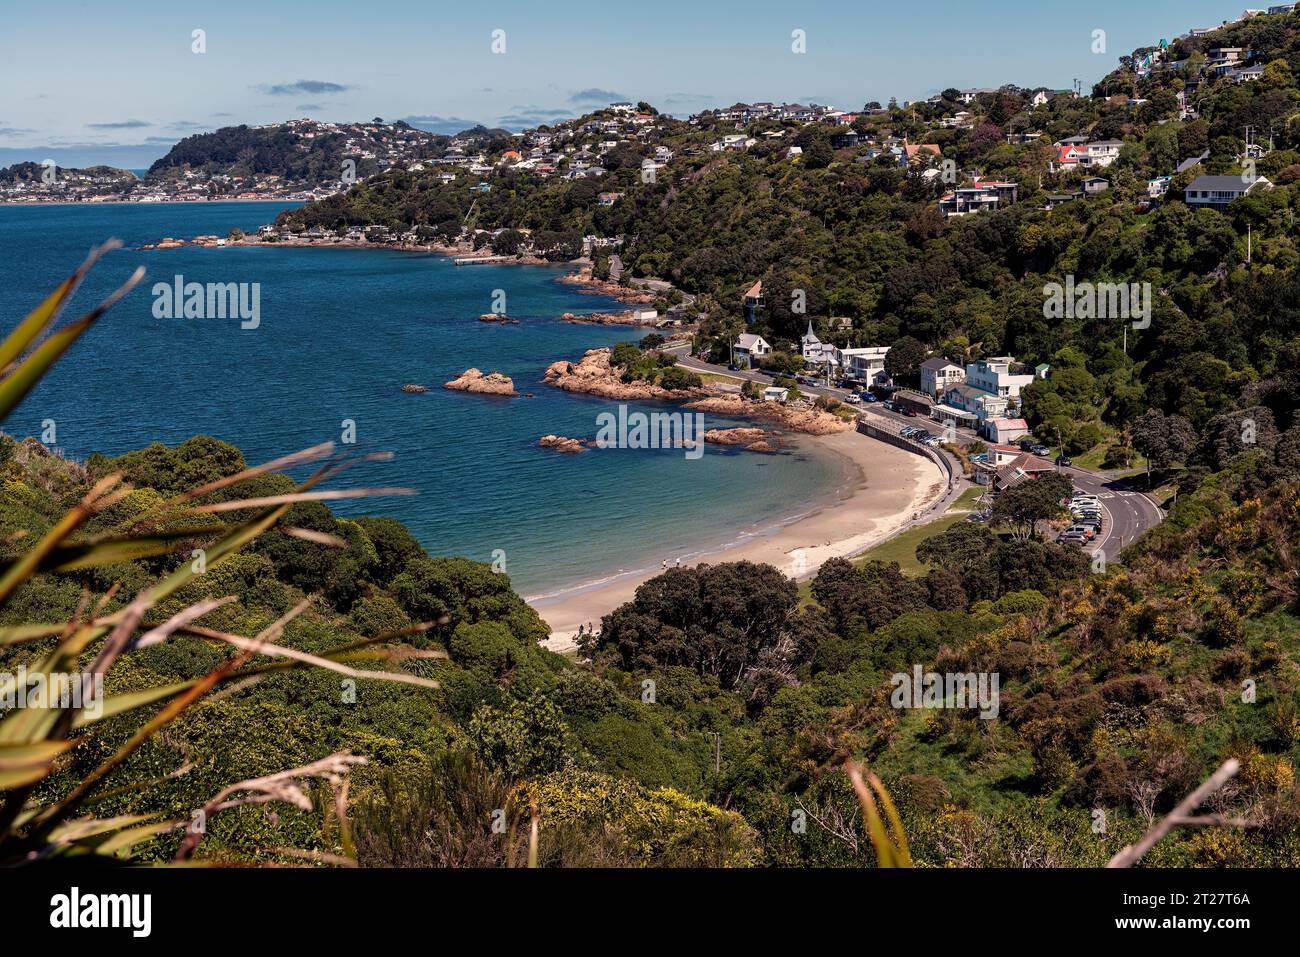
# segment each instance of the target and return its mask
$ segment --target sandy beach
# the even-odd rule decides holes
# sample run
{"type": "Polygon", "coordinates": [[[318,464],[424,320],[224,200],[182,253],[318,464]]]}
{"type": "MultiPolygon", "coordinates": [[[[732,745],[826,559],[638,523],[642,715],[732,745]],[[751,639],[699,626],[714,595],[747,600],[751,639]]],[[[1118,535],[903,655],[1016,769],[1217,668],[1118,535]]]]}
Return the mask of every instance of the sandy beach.
{"type": "MultiPolygon", "coordinates": [[[[859,476],[845,488],[841,498],[786,524],[779,524],[728,547],[702,554],[682,566],[747,560],[772,565],[796,579],[811,578],[825,561],[837,557],[853,557],[879,544],[931,507],[947,490],[946,480],[938,467],[927,459],[853,431],[826,436],[799,436],[798,441],[813,443],[849,460],[859,476]]],[[[647,572],[632,573],[595,585],[528,600],[551,628],[551,636],[543,645],[560,654],[575,648],[578,626],[593,622],[598,628],[601,617],[632,598],[638,585],[661,572],[658,566],[647,572]]],[[[647,564],[657,565],[658,556],[647,556],[647,564]]]]}

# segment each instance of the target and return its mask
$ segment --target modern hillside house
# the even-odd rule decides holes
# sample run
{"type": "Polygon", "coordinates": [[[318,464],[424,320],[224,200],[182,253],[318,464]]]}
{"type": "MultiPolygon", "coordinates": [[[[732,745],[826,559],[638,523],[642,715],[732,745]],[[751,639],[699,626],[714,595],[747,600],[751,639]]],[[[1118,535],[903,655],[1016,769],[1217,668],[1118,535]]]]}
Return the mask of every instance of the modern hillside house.
{"type": "Polygon", "coordinates": [[[1015,204],[1018,197],[1018,186],[1014,183],[995,181],[976,182],[972,187],[955,189],[940,200],[939,206],[948,218],[997,209],[1005,205],[1015,204]]]}
{"type": "Polygon", "coordinates": [[[1187,186],[1185,193],[1185,201],[1187,205],[1196,208],[1215,208],[1222,209],[1259,187],[1271,189],[1273,184],[1263,176],[1249,180],[1241,176],[1207,176],[1199,177],[1187,186]]]}

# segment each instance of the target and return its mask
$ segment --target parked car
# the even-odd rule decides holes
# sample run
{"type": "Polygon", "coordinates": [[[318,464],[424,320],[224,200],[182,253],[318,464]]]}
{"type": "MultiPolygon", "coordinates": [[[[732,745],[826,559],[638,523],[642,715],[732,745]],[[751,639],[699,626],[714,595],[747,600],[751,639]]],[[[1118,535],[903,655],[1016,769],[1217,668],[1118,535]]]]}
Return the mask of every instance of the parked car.
{"type": "Polygon", "coordinates": [[[856,405],[861,403],[861,399],[855,394],[850,394],[845,397],[844,401],[850,404],[856,405]]]}
{"type": "Polygon", "coordinates": [[[857,394],[863,402],[870,403],[875,403],[880,401],[877,396],[869,391],[864,390],[857,394]]]}
{"type": "Polygon", "coordinates": [[[1072,460],[1066,455],[1063,453],[1056,458],[1055,463],[1058,467],[1072,467],[1072,460]]]}
{"type": "Polygon", "coordinates": [[[1029,437],[1025,437],[1018,441],[1018,447],[1023,451],[1030,452],[1036,443],[1035,440],[1029,437]]]}
{"type": "Polygon", "coordinates": [[[1050,454],[1050,448],[1040,444],[1035,444],[1029,450],[1033,455],[1042,457],[1050,454]]]}
{"type": "Polygon", "coordinates": [[[1066,534],[1081,533],[1086,539],[1090,540],[1096,536],[1097,530],[1087,525],[1079,524],[1074,524],[1066,530],[1066,534]]]}

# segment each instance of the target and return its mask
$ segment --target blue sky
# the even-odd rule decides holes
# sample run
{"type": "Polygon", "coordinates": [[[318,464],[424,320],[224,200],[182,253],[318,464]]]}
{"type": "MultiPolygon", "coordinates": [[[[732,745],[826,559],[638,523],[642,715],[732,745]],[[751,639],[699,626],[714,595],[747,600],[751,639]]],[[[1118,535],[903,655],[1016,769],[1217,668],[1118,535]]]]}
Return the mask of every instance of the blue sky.
{"type": "Polygon", "coordinates": [[[317,0],[311,3],[226,0],[220,3],[72,0],[60,4],[6,3],[0,32],[0,164],[51,157],[70,166],[102,162],[144,167],[184,134],[240,123],[258,124],[304,115],[328,120],[399,119],[445,133],[479,122],[515,129],[576,115],[615,99],[646,100],[677,116],[740,100],[815,101],[853,109],[870,100],[915,99],[949,86],[995,86],[1006,82],[1067,88],[1076,76],[1088,86],[1132,49],[1240,14],[1244,0],[1092,0],[1078,4],[1028,0],[929,0],[923,3],[658,0],[652,3],[484,2],[317,0]],[[798,28],[806,34],[806,54],[791,53],[791,33],[798,28]],[[1107,53],[1092,53],[1093,30],[1106,30],[1107,53]],[[205,30],[207,53],[192,53],[192,33],[205,30]],[[492,53],[492,31],[505,30],[505,54],[492,53]]]}

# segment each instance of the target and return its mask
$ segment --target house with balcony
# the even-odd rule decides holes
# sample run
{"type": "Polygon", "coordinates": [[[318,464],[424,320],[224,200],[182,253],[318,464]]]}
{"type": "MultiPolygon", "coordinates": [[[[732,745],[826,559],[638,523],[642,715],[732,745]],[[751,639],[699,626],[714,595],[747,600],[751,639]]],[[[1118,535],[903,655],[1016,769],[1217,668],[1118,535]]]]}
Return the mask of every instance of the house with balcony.
{"type": "Polygon", "coordinates": [[[1103,140],[1088,143],[1085,164],[1093,168],[1105,168],[1111,165],[1118,158],[1123,145],[1122,141],[1116,140],[1103,140]]]}
{"type": "Polygon", "coordinates": [[[949,388],[965,381],[965,368],[944,358],[933,358],[925,360],[920,367],[921,391],[936,399],[946,394],[949,388]]]}
{"type": "Polygon", "coordinates": [[[845,376],[863,382],[869,387],[887,384],[890,378],[885,371],[885,359],[891,347],[876,347],[848,348],[837,350],[839,365],[845,376]]]}
{"type": "Polygon", "coordinates": [[[1194,208],[1212,208],[1222,211],[1233,202],[1247,195],[1257,188],[1272,189],[1272,183],[1264,177],[1248,179],[1242,176],[1206,176],[1199,177],[1190,183],[1185,191],[1185,201],[1188,206],[1194,208]]]}
{"type": "Polygon", "coordinates": [[[1007,356],[983,359],[967,365],[965,384],[983,392],[1008,398],[1013,400],[1018,399],[1022,388],[1035,381],[1036,376],[1031,373],[1021,373],[1013,371],[1018,367],[1015,358],[1007,356]]]}
{"type": "Polygon", "coordinates": [[[1018,186],[1014,183],[995,181],[976,182],[972,187],[959,188],[945,195],[938,203],[947,218],[952,218],[980,212],[995,210],[1003,206],[1014,204],[1018,197],[1018,186]]]}

